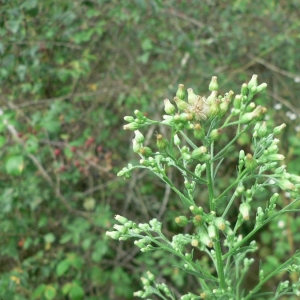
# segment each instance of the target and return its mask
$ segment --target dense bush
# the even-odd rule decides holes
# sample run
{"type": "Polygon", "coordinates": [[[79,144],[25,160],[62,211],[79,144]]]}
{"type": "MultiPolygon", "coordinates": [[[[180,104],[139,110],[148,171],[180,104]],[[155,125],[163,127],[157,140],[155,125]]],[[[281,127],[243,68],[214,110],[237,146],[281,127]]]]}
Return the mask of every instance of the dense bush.
{"type": "MultiPolygon", "coordinates": [[[[153,256],[139,257],[137,248],[126,242],[118,245],[105,237],[104,232],[112,227],[114,214],[120,211],[138,221],[156,217],[167,221],[169,235],[175,229],[174,218],[183,207],[172,201],[174,194],[154,178],[143,179],[146,173],[134,173],[129,182],[117,179],[116,174],[127,160],[136,160],[128,150],[133,136],[122,133],[123,116],[128,114],[136,105],[154,118],[163,99],[174,94],[179,82],[186,82],[200,94],[205,93],[211,74],[217,75],[221,83],[220,90],[239,89],[236,83],[246,80],[254,73],[259,73],[262,81],[268,82],[270,92],[258,101],[269,101],[264,103],[277,123],[287,122],[288,126],[282,145],[290,145],[286,161],[291,172],[299,174],[299,124],[299,108],[297,95],[299,88],[299,50],[297,52],[299,19],[299,1],[233,1],[230,6],[226,1],[127,1],[83,0],[71,1],[3,0],[0,7],[0,157],[0,188],[0,296],[10,299],[64,299],[67,295],[71,299],[131,299],[139,280],[139,274],[150,268],[170,283],[179,294],[195,284],[191,279],[187,280],[177,268],[165,268],[166,263],[176,265],[173,257],[165,257],[159,252],[153,256]]],[[[279,234],[272,239],[264,236],[258,238],[264,246],[262,257],[268,257],[270,268],[300,245],[297,227],[291,218],[284,221],[288,239],[279,234]]],[[[146,144],[155,143],[155,132],[162,128],[151,127],[146,135],[146,144]]],[[[245,135],[238,142],[247,147],[250,137],[245,135]]],[[[178,174],[174,173],[174,180],[180,182],[178,174]]],[[[224,167],[224,176],[230,182],[224,167]]],[[[290,201],[287,194],[284,201],[290,201]]]]}

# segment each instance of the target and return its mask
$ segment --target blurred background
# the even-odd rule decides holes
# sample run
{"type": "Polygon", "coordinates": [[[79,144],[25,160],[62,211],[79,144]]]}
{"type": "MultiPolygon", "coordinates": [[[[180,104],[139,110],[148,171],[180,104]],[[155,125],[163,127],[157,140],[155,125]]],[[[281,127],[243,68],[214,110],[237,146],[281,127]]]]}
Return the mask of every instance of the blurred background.
{"type": "MultiPolygon", "coordinates": [[[[239,0],[229,1],[205,0],[201,1],[159,0],[106,1],[102,0],[2,0],[0,4],[0,238],[0,297],[6,300],[41,299],[60,299],[117,300],[134,299],[133,292],[140,288],[140,277],[148,270],[152,271],[159,281],[167,283],[178,297],[187,291],[200,292],[198,283],[181,271],[175,258],[159,252],[141,254],[132,241],[118,242],[105,236],[105,232],[113,227],[115,214],[123,215],[136,222],[145,222],[155,217],[163,222],[166,235],[170,236],[179,231],[174,222],[175,216],[188,214],[181,202],[164,184],[147,172],[137,172],[127,181],[116,176],[117,172],[129,162],[137,163],[140,158],[131,151],[132,132],[122,130],[124,115],[132,115],[137,108],[153,119],[161,119],[164,98],[173,98],[179,82],[191,87],[200,95],[208,95],[208,85],[212,76],[217,75],[221,94],[232,90],[239,94],[241,84],[248,81],[253,74],[258,74],[258,83],[268,83],[268,90],[254,100],[268,108],[270,127],[286,122],[287,128],[281,138],[281,153],[285,154],[289,172],[300,175],[300,2],[296,0],[239,0]]],[[[256,254],[270,270],[299,248],[300,236],[299,230],[300,220],[295,214],[290,217],[274,221],[268,230],[256,237],[261,250],[256,254]]],[[[235,175],[236,157],[231,157],[219,171],[219,176],[225,178],[219,189],[235,175]]],[[[163,132],[163,128],[152,127],[144,132],[148,146],[155,143],[155,132],[163,132]]],[[[250,149],[251,136],[245,135],[238,142],[238,148],[250,149]]],[[[246,282],[250,287],[258,279],[255,268],[246,282]]],[[[199,194],[199,203],[205,207],[205,191],[199,194]]],[[[282,205],[289,202],[289,194],[283,194],[282,205]]],[[[174,172],[173,177],[181,186],[180,177],[174,172]]],[[[270,191],[262,192],[262,198],[268,196],[270,191]]],[[[282,274],[287,278],[292,275],[282,274]]]]}

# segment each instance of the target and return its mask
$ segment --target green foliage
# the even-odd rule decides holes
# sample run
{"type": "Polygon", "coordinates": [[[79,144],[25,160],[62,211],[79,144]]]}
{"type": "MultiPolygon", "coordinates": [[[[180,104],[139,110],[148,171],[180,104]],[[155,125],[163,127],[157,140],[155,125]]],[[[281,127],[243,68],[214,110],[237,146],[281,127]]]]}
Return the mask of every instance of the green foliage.
{"type": "MultiPolygon", "coordinates": [[[[247,81],[251,73],[259,73],[271,88],[258,101],[271,112],[270,126],[284,121],[287,125],[281,146],[287,155],[286,161],[292,173],[299,173],[299,134],[294,116],[299,113],[297,101],[299,50],[297,52],[299,20],[297,13],[299,6],[298,1],[270,1],[266,2],[234,1],[231,5],[217,1],[182,1],[177,0],[129,1],[79,0],[72,1],[2,0],[0,7],[0,273],[0,297],[11,299],[63,299],[67,297],[90,299],[130,299],[139,284],[139,274],[146,274],[147,268],[157,276],[164,274],[166,282],[172,282],[177,294],[189,290],[195,283],[190,275],[172,272],[172,268],[163,268],[167,264],[176,265],[176,257],[148,256],[146,260],[128,242],[117,246],[103,235],[111,227],[113,212],[119,211],[142,222],[154,217],[165,220],[170,232],[179,231],[173,220],[179,210],[183,216],[189,213],[182,203],[176,203],[173,192],[153,177],[144,178],[144,173],[134,173],[129,181],[117,180],[115,175],[125,160],[133,159],[128,147],[132,136],[124,135],[121,129],[122,117],[138,105],[141,111],[155,117],[162,106],[161,100],[175,93],[177,83],[184,80],[204,94],[210,74],[217,74],[221,82],[220,89],[239,88],[236,82],[247,81]],[[75,266],[68,261],[71,254],[83,262],[75,266]],[[126,282],[126,290],[122,293],[119,282],[126,282]],[[271,110],[275,104],[281,104],[283,108],[271,110]],[[60,274],[69,263],[69,268],[60,274]]],[[[275,238],[283,259],[298,242],[297,228],[292,225],[293,216],[285,220],[289,243],[280,235],[275,238]]],[[[219,171],[222,175],[220,190],[234,181],[226,170],[233,170],[233,159],[225,166],[220,166],[219,171]]],[[[147,146],[154,147],[153,131],[162,129],[151,127],[146,135],[147,146]]],[[[248,134],[237,141],[246,148],[252,138],[248,134]]],[[[197,202],[204,203],[208,195],[198,189],[197,202]]],[[[173,172],[174,182],[182,186],[180,172],[173,172]]],[[[264,245],[264,253],[270,254],[274,247],[273,243],[264,245]]],[[[230,134],[221,141],[229,140],[230,134]]]]}

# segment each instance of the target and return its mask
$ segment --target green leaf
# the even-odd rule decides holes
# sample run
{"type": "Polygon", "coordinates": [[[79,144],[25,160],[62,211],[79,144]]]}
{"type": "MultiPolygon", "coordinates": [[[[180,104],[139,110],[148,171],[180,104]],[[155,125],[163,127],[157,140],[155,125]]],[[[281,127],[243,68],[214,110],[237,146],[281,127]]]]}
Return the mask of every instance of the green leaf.
{"type": "Polygon", "coordinates": [[[47,286],[45,290],[44,295],[47,300],[51,300],[55,298],[56,294],[56,290],[53,286],[49,285],[50,286],[47,286]]]}
{"type": "Polygon", "coordinates": [[[39,143],[38,145],[38,141],[35,137],[31,137],[26,141],[25,148],[28,153],[36,153],[38,149],[39,143]]]}
{"type": "Polygon", "coordinates": [[[19,155],[15,156],[12,156],[8,158],[5,164],[5,166],[6,172],[10,175],[16,176],[21,175],[24,168],[24,160],[23,156],[19,155]]]}
{"type": "Polygon", "coordinates": [[[70,261],[66,259],[65,259],[59,263],[56,268],[56,272],[59,278],[61,276],[67,272],[70,266],[70,261]]]}
{"type": "Polygon", "coordinates": [[[63,286],[62,291],[62,293],[65,295],[69,293],[72,287],[72,284],[71,283],[67,283],[63,286]]]}
{"type": "Polygon", "coordinates": [[[84,291],[82,287],[78,285],[73,285],[71,291],[70,289],[69,297],[73,300],[79,300],[83,299],[84,295],[84,291]]]}
{"type": "Polygon", "coordinates": [[[33,299],[35,299],[40,298],[43,293],[44,293],[46,286],[45,284],[40,284],[35,290],[32,295],[31,295],[33,299]]]}

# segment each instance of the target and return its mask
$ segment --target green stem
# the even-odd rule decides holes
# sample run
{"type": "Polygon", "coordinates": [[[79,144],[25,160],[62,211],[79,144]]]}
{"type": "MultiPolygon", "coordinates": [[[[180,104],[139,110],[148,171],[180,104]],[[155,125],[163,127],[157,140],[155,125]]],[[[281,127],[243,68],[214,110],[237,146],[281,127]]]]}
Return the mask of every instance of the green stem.
{"type": "MultiPolygon", "coordinates": [[[[216,254],[216,261],[217,271],[219,279],[220,288],[222,289],[226,288],[224,271],[224,267],[222,257],[221,243],[220,242],[219,232],[217,230],[216,242],[215,240],[214,246],[216,254]]],[[[214,193],[213,172],[213,164],[212,160],[206,163],[207,183],[209,195],[210,210],[214,212],[216,208],[215,205],[214,193]]],[[[211,158],[213,158],[214,146],[213,142],[211,145],[211,149],[210,154],[211,154],[211,158]]]]}

